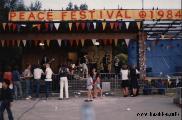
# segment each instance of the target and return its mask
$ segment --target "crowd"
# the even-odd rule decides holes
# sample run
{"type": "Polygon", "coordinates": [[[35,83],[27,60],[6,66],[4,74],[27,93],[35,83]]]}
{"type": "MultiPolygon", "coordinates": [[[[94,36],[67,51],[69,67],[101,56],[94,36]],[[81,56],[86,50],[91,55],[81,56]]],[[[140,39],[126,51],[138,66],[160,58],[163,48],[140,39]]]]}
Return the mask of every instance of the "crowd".
{"type": "MultiPolygon", "coordinates": [[[[34,96],[35,94],[35,98],[39,98],[40,96],[40,87],[41,81],[44,81],[45,91],[45,96],[46,100],[49,98],[51,89],[52,79],[53,74],[54,74],[49,63],[50,62],[43,62],[42,65],[38,64],[33,67],[31,66],[33,65],[27,65],[26,69],[21,73],[20,72],[18,67],[16,66],[12,68],[9,66],[2,72],[0,74],[0,120],[3,120],[3,113],[6,109],[8,113],[9,120],[13,120],[13,117],[11,109],[11,104],[14,98],[16,100],[25,98],[26,100],[31,99],[32,99],[33,91],[35,91],[34,96]],[[25,92],[23,92],[22,87],[22,80],[24,80],[25,86],[25,92]],[[33,90],[32,85],[33,83],[35,87],[33,90]]],[[[83,78],[86,80],[87,98],[85,101],[90,102],[94,100],[94,99],[98,97],[102,98],[103,93],[101,85],[101,77],[98,71],[94,68],[90,71],[89,71],[85,62],[87,61],[83,60],[81,67],[82,67],[84,74],[83,78]]],[[[130,70],[127,65],[123,65],[120,70],[120,73],[122,81],[121,87],[123,92],[123,96],[126,97],[129,95],[129,88],[131,85],[132,91],[131,97],[132,96],[136,96],[137,94],[138,85],[137,81],[139,72],[138,71],[134,65],[130,70]]],[[[74,66],[69,67],[68,65],[64,64],[62,65],[61,65],[57,74],[59,76],[60,80],[60,89],[59,100],[63,100],[64,99],[66,100],[69,99],[68,83],[69,85],[68,75],[73,75],[74,73],[74,66]],[[63,90],[65,93],[65,98],[63,96],[63,90]]]]}

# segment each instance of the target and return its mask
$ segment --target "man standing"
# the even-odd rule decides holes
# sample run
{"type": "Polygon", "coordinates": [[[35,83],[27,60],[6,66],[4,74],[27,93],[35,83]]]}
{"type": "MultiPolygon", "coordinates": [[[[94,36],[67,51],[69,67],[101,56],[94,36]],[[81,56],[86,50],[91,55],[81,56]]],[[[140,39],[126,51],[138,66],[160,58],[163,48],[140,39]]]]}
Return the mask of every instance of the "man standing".
{"type": "Polygon", "coordinates": [[[37,65],[34,70],[33,73],[34,78],[36,86],[36,97],[38,98],[39,97],[40,89],[40,82],[42,74],[44,74],[43,70],[41,69],[39,65],[37,65]]]}
{"type": "Polygon", "coordinates": [[[19,70],[18,72],[18,68],[16,65],[13,71],[13,79],[14,89],[15,95],[15,99],[18,99],[18,91],[19,89],[19,93],[21,99],[23,97],[22,90],[21,80],[19,70]]]}
{"type": "Polygon", "coordinates": [[[51,89],[50,86],[51,88],[52,76],[53,72],[51,68],[50,69],[50,64],[46,64],[45,76],[45,80],[46,94],[46,99],[48,99],[50,90],[51,89]]]}
{"type": "Polygon", "coordinates": [[[28,65],[23,74],[24,74],[24,76],[26,83],[26,98],[27,100],[33,98],[31,97],[32,91],[32,78],[31,65],[28,65]]]}
{"type": "Polygon", "coordinates": [[[67,66],[66,65],[62,65],[59,70],[60,80],[60,96],[59,100],[63,100],[63,88],[65,88],[65,95],[66,99],[69,99],[68,84],[68,78],[67,77],[69,73],[69,70],[67,66]]]}

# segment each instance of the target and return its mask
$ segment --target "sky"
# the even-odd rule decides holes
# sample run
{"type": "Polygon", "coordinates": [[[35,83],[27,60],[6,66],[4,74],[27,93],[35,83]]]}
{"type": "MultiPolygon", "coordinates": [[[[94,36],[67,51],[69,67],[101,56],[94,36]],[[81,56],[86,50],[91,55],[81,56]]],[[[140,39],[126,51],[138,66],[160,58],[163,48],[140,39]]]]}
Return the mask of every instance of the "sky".
{"type": "MultiPolygon", "coordinates": [[[[156,8],[158,7],[160,9],[181,9],[182,0],[38,0],[42,2],[42,7],[43,11],[44,9],[48,10],[49,9],[58,10],[65,9],[68,3],[71,2],[78,5],[85,3],[87,4],[89,9],[117,9],[119,5],[119,8],[128,9],[141,9],[142,7],[142,1],[144,1],[144,9],[152,9],[153,7],[156,8]]],[[[30,5],[31,2],[35,2],[37,0],[24,0],[24,2],[26,5],[30,5]]]]}

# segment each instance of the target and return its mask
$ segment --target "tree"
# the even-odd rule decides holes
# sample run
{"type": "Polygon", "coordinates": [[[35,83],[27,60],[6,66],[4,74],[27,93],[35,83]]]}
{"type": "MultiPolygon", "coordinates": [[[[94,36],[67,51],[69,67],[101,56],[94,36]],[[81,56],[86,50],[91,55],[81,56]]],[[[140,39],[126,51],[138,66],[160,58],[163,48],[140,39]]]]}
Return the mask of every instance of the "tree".
{"type": "Polygon", "coordinates": [[[88,10],[88,6],[85,2],[85,4],[82,4],[79,6],[75,4],[74,3],[74,6],[72,2],[69,2],[66,8],[66,10],[88,10]]]}
{"type": "Polygon", "coordinates": [[[88,6],[85,2],[85,4],[81,4],[80,6],[80,10],[88,10],[88,6]]]}
{"type": "Polygon", "coordinates": [[[34,2],[36,3],[30,3],[32,4],[28,7],[24,5],[24,3],[18,0],[0,0],[0,21],[8,21],[8,15],[9,11],[17,11],[32,10],[40,10],[42,6],[41,2],[39,1],[34,2]]]}
{"type": "Polygon", "coordinates": [[[33,3],[33,1],[28,9],[34,11],[40,10],[42,7],[42,3],[39,1],[37,1],[33,3]]]}
{"type": "Polygon", "coordinates": [[[73,10],[73,3],[71,2],[69,2],[66,8],[66,10],[73,10]]]}

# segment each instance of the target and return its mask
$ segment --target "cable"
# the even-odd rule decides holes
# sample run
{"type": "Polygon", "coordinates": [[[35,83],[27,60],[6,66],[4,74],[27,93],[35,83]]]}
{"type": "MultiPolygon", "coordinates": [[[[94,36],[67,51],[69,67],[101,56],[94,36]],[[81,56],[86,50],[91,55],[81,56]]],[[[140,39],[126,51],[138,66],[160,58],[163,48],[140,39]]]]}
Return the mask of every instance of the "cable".
{"type": "Polygon", "coordinates": [[[33,109],[34,109],[34,107],[40,102],[40,98],[38,101],[34,103],[31,107],[24,111],[17,119],[17,120],[21,120],[22,117],[27,113],[33,109]]]}

